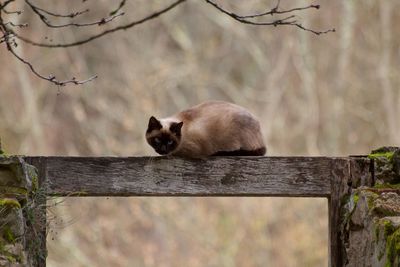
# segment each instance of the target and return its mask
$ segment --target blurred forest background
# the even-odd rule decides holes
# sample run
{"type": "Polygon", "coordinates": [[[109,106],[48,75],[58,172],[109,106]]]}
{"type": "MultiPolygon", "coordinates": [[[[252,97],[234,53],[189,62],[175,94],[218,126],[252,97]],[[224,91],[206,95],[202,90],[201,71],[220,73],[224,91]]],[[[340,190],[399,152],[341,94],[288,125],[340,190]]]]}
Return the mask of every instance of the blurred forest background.
{"type": "MultiPolygon", "coordinates": [[[[269,155],[320,155],[335,156],[363,154],[382,145],[400,145],[400,36],[398,28],[400,24],[400,2],[396,0],[334,1],[320,0],[321,9],[298,13],[303,24],[315,29],[323,30],[334,27],[337,32],[319,36],[291,27],[257,27],[240,24],[201,1],[189,1],[159,18],[127,31],[116,33],[82,46],[68,49],[44,49],[22,44],[16,50],[35,65],[41,73],[67,78],[75,77],[84,79],[98,73],[99,78],[83,86],[58,88],[33,76],[29,70],[6,51],[4,46],[0,46],[0,134],[4,148],[11,154],[90,156],[126,156],[155,155],[143,139],[149,116],[165,116],[208,99],[217,99],[231,101],[248,108],[260,118],[269,155]]],[[[52,208],[49,215],[54,216],[48,238],[48,266],[316,266],[327,266],[328,242],[327,219],[327,201],[322,199],[243,198],[71,198],[52,208]]],[[[15,18],[21,22],[28,22],[31,26],[23,31],[34,40],[44,40],[45,36],[56,41],[73,41],[97,31],[97,27],[56,31],[48,30],[26,7],[24,14],[15,18]]],[[[56,11],[75,11],[90,6],[91,12],[82,19],[97,19],[116,7],[108,1],[58,1],[53,3],[43,0],[36,3],[56,11]]],[[[128,1],[124,10],[126,14],[105,27],[140,18],[166,5],[166,1],[128,1]]],[[[275,1],[221,1],[224,6],[241,14],[260,12],[275,5],[275,1]]],[[[282,1],[281,7],[292,7],[311,3],[307,1],[282,1]]]]}

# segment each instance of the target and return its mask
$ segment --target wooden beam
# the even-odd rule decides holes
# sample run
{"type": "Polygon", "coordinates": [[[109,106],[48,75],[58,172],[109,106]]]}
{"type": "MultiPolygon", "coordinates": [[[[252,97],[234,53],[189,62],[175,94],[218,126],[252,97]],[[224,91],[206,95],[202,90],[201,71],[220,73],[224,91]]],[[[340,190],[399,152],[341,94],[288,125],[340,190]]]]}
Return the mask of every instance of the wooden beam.
{"type": "Polygon", "coordinates": [[[212,157],[202,160],[193,160],[177,158],[159,157],[36,157],[26,157],[27,161],[35,165],[41,170],[41,179],[45,179],[48,194],[62,196],[74,195],[85,196],[250,196],[293,196],[316,197],[329,197],[331,193],[332,166],[348,158],[306,157],[212,157]]]}
{"type": "Polygon", "coordinates": [[[339,161],[335,161],[330,172],[331,174],[331,186],[332,190],[331,194],[328,199],[329,199],[328,207],[329,219],[329,267],[344,266],[344,244],[342,238],[342,228],[341,205],[344,197],[350,193],[350,189],[349,185],[351,180],[351,165],[353,160],[348,160],[342,161],[337,160],[339,161]]]}

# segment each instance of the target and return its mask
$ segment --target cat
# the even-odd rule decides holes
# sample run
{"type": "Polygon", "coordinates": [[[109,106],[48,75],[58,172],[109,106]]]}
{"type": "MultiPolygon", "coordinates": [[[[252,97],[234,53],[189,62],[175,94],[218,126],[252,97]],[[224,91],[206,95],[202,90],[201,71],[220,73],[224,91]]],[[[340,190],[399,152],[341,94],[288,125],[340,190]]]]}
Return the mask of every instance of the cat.
{"type": "Polygon", "coordinates": [[[266,148],[264,144],[258,120],[248,111],[242,107],[231,103],[220,101],[208,101],[179,112],[172,116],[158,120],[153,115],[149,120],[148,127],[145,135],[148,143],[158,154],[194,158],[201,158],[209,156],[263,156],[266,152],[266,148]]]}

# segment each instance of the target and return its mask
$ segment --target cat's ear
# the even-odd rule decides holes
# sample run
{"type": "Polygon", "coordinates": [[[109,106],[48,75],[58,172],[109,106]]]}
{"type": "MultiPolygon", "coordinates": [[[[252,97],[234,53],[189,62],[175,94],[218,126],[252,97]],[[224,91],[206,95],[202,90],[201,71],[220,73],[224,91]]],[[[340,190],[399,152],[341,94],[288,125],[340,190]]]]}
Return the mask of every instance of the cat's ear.
{"type": "Polygon", "coordinates": [[[147,133],[151,132],[153,130],[158,130],[162,129],[162,126],[160,121],[158,120],[153,116],[151,116],[149,120],[148,126],[147,133]]]}
{"type": "Polygon", "coordinates": [[[178,122],[180,123],[172,123],[170,127],[170,131],[174,133],[178,136],[181,136],[181,129],[183,125],[183,122],[178,122]]]}

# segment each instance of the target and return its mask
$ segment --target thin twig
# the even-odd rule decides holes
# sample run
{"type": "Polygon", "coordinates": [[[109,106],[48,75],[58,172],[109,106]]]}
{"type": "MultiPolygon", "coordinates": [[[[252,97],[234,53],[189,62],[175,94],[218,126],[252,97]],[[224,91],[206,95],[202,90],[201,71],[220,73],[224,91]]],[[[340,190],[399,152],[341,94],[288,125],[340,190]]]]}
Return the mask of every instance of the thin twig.
{"type": "Polygon", "coordinates": [[[25,42],[35,46],[53,48],[62,48],[82,45],[111,33],[122,30],[126,30],[135,26],[139,25],[156,18],[174,8],[187,0],[177,0],[165,8],[151,14],[139,20],[107,30],[82,40],[70,43],[58,44],[41,43],[39,42],[33,41],[16,33],[10,29],[9,30],[14,33],[16,37],[25,42]]]}
{"type": "MultiPolygon", "coordinates": [[[[38,7],[34,5],[30,2],[30,1],[26,0],[25,1],[30,8],[31,8],[34,13],[38,15],[40,19],[43,23],[50,28],[62,28],[71,26],[78,27],[84,27],[96,25],[103,25],[109,22],[110,22],[116,18],[124,15],[124,13],[123,12],[118,14],[116,14],[106,18],[102,18],[99,20],[93,22],[85,23],[76,23],[72,22],[63,24],[56,25],[50,22],[47,17],[43,14],[41,12],[48,14],[50,14],[53,16],[61,17],[65,17],[65,15],[62,15],[50,12],[38,7]]],[[[79,12],[71,13],[69,17],[73,15],[77,14],[83,14],[84,11],[80,12],[80,13],[79,12]]]]}
{"type": "Polygon", "coordinates": [[[311,5],[304,7],[297,8],[293,8],[288,10],[279,10],[279,3],[276,7],[263,13],[256,14],[250,15],[244,15],[242,16],[238,15],[238,17],[246,19],[247,18],[251,18],[260,17],[268,15],[281,14],[290,13],[292,12],[305,10],[313,8],[318,9],[320,8],[320,5],[311,5]]]}
{"type": "Polygon", "coordinates": [[[21,57],[16,53],[12,47],[12,46],[9,41],[6,41],[7,49],[20,61],[29,67],[32,72],[38,77],[42,79],[46,80],[58,86],[64,86],[68,84],[80,85],[91,81],[97,78],[97,75],[96,75],[85,80],[77,80],[74,76],[72,79],[68,80],[61,81],[56,79],[55,75],[51,75],[48,77],[45,76],[36,71],[36,70],[31,63],[21,57]]]}
{"type": "Polygon", "coordinates": [[[2,10],[9,4],[15,1],[16,0],[8,0],[6,1],[2,4],[0,4],[0,10],[2,10]]]}
{"type": "Polygon", "coordinates": [[[22,11],[9,11],[4,8],[0,8],[0,10],[4,12],[5,14],[10,15],[14,14],[19,15],[20,15],[24,12],[22,11]]]}
{"type": "Polygon", "coordinates": [[[318,31],[307,28],[303,26],[294,19],[297,16],[291,15],[285,18],[281,19],[277,19],[270,21],[264,22],[260,22],[248,20],[249,18],[253,18],[262,17],[267,15],[280,14],[285,14],[297,11],[300,11],[308,9],[318,9],[321,7],[318,5],[311,5],[304,7],[288,9],[289,10],[279,10],[279,5],[280,1],[278,1],[277,5],[269,11],[262,13],[252,15],[248,15],[242,16],[235,13],[227,10],[222,7],[216,3],[210,0],[205,0],[205,2],[211,5],[219,11],[240,22],[246,24],[260,26],[266,26],[270,25],[274,26],[283,25],[290,26],[294,26],[306,31],[313,33],[317,35],[324,34],[330,32],[335,32],[335,29],[331,29],[324,31],[318,31]]]}
{"type": "Polygon", "coordinates": [[[5,22],[4,24],[5,26],[9,25],[13,27],[17,27],[22,28],[28,27],[28,23],[16,24],[12,22],[5,22]]]}
{"type": "Polygon", "coordinates": [[[325,34],[331,32],[336,32],[335,28],[330,29],[323,31],[319,31],[313,30],[309,28],[307,28],[298,23],[294,23],[293,25],[305,31],[307,31],[313,33],[317,35],[325,34]]]}
{"type": "MultiPolygon", "coordinates": [[[[80,11],[74,12],[67,14],[62,14],[49,11],[39,7],[35,5],[34,4],[35,9],[36,9],[46,14],[54,17],[69,18],[73,18],[80,15],[87,13],[91,10],[87,9],[80,11]]],[[[27,1],[26,1],[27,3],[33,5],[33,4],[27,1]]]]}
{"type": "Polygon", "coordinates": [[[111,16],[114,15],[122,9],[126,3],[126,0],[121,0],[120,4],[119,4],[118,8],[114,9],[116,10],[111,11],[109,15],[111,16]]]}

